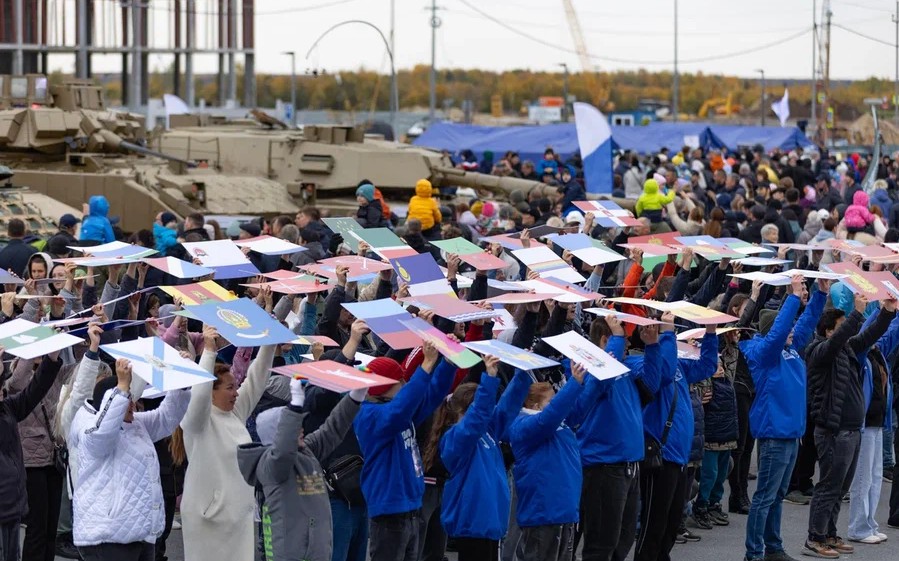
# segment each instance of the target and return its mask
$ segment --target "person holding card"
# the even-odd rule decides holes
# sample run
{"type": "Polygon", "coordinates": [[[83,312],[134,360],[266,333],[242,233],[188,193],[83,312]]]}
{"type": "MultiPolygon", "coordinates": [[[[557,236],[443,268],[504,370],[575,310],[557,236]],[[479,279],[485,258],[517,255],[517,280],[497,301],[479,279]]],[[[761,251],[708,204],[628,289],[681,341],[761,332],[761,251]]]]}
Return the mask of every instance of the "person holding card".
{"type": "Polygon", "coordinates": [[[159,408],[148,412],[138,412],[131,395],[132,368],[129,360],[117,359],[116,364],[116,377],[103,378],[94,388],[92,406],[84,405],[76,414],[69,433],[68,444],[78,453],[78,473],[74,485],[74,541],[84,561],[146,561],[154,557],[155,541],[164,530],[164,518],[162,489],[159,480],[159,464],[153,442],[171,435],[186,412],[191,398],[189,390],[170,391],[159,408]]]}
{"type": "Polygon", "coordinates": [[[509,428],[509,438],[515,459],[513,471],[517,500],[516,520],[523,533],[518,545],[517,558],[522,561],[571,561],[566,552],[573,551],[574,526],[579,520],[579,502],[582,483],[581,457],[575,432],[565,422],[574,409],[585,383],[586,367],[575,363],[567,382],[557,394],[547,382],[541,382],[531,386],[523,408],[509,428]],[[547,466],[552,466],[552,476],[547,478],[547,466]]]}
{"type": "Polygon", "coordinates": [[[401,366],[392,359],[379,357],[367,365],[376,374],[398,380],[393,386],[373,388],[354,422],[354,428],[365,463],[361,472],[361,488],[367,504],[370,518],[370,555],[372,561],[417,561],[419,554],[419,511],[424,493],[423,466],[415,435],[415,427],[429,417],[446,396],[452,383],[456,370],[453,364],[441,358],[435,346],[426,342],[423,346],[424,361],[408,382],[404,382],[405,374],[401,366]]]}
{"type": "Polygon", "coordinates": [[[261,442],[238,446],[237,457],[241,472],[248,484],[262,487],[265,497],[262,514],[263,534],[265,538],[265,550],[272,553],[267,561],[330,561],[332,557],[331,509],[321,461],[329,456],[345,437],[367,393],[366,389],[354,390],[342,399],[322,426],[308,435],[303,434],[305,394],[302,379],[294,379],[290,381],[291,398],[288,406],[269,409],[258,415],[256,426],[261,442]]]}
{"type": "Polygon", "coordinates": [[[189,408],[181,424],[184,434],[184,446],[189,462],[186,474],[181,508],[186,561],[200,561],[211,559],[252,559],[254,552],[253,516],[255,504],[253,488],[246,483],[238,468],[237,446],[251,442],[246,422],[264,392],[277,345],[261,346],[239,391],[230,367],[216,361],[218,332],[210,326],[203,326],[204,348],[199,365],[215,376],[216,381],[199,385],[193,389],[189,408]]]}
{"type": "Polygon", "coordinates": [[[425,471],[441,463],[449,474],[442,497],[441,520],[448,536],[455,540],[460,561],[497,561],[499,553],[499,542],[507,532],[511,499],[504,461],[499,441],[505,439],[507,429],[523,403],[532,380],[527,372],[518,370],[498,403],[499,381],[497,377],[499,358],[487,355],[484,359],[486,368],[480,379],[480,384],[466,383],[459,386],[437,412],[424,451],[425,471]]]}

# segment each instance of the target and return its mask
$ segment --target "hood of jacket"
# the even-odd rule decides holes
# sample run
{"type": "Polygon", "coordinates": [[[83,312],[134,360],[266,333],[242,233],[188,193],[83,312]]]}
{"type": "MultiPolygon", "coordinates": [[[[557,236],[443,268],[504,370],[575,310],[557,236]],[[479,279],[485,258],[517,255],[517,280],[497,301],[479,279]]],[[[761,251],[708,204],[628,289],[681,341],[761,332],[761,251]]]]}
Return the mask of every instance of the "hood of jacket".
{"type": "Polygon", "coordinates": [[[854,193],[853,198],[853,204],[859,206],[867,208],[869,203],[869,198],[867,194],[863,191],[859,190],[854,193]]]}
{"type": "Polygon", "coordinates": [[[89,210],[91,216],[103,217],[107,217],[109,210],[109,203],[105,196],[100,195],[96,195],[89,198],[89,210]]]}
{"type": "Polygon", "coordinates": [[[43,260],[46,268],[46,273],[48,278],[53,265],[53,259],[50,254],[43,252],[38,252],[29,257],[24,274],[25,279],[31,279],[31,274],[30,270],[32,262],[36,260],[43,260]]]}
{"type": "Polygon", "coordinates": [[[656,180],[652,179],[648,179],[644,184],[644,193],[648,195],[653,195],[658,194],[659,190],[659,186],[656,180]]]}
{"type": "Polygon", "coordinates": [[[432,197],[432,186],[430,182],[426,180],[419,180],[416,184],[415,188],[415,192],[418,197],[428,198],[432,197]]]}

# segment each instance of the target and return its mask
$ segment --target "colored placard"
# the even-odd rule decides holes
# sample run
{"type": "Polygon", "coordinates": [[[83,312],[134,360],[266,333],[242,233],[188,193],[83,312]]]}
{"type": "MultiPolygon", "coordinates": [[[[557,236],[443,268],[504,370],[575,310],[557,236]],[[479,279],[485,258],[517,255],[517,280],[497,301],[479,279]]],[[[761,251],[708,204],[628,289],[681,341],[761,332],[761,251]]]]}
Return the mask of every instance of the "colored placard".
{"type": "Polygon", "coordinates": [[[854,294],[864,294],[870,301],[889,299],[893,297],[880,281],[887,277],[877,278],[874,273],[865,272],[853,263],[849,262],[825,264],[824,266],[833,273],[849,275],[839,281],[846,285],[854,294]]]}
{"type": "Polygon", "coordinates": [[[619,244],[619,247],[630,249],[638,249],[642,251],[644,257],[657,257],[677,254],[682,252],[684,248],[679,246],[674,247],[666,245],[650,243],[630,243],[619,244]]]}
{"type": "Polygon", "coordinates": [[[451,253],[458,255],[461,260],[466,263],[479,270],[492,270],[504,268],[508,266],[506,262],[487,251],[461,237],[457,237],[449,240],[437,240],[430,242],[448,254],[451,253]]]}
{"type": "Polygon", "coordinates": [[[155,268],[163,271],[177,278],[184,279],[196,278],[211,275],[214,271],[213,269],[200,266],[193,263],[182,260],[172,257],[163,257],[161,258],[144,258],[143,262],[155,268]]]}
{"type": "Polygon", "coordinates": [[[557,236],[551,239],[553,243],[569,251],[576,257],[591,266],[624,260],[626,257],[609,249],[599,242],[584,234],[580,233],[557,236]]]}
{"type": "Polygon", "coordinates": [[[483,355],[491,355],[496,357],[502,362],[523,370],[530,370],[557,366],[559,363],[531,352],[494,339],[485,341],[467,342],[461,344],[464,346],[483,355]]]}
{"type": "Polygon", "coordinates": [[[274,292],[284,294],[304,294],[327,291],[330,288],[328,284],[320,282],[318,279],[310,278],[305,279],[295,279],[276,281],[261,283],[253,283],[241,284],[241,286],[260,289],[267,286],[274,292]]]}
{"type": "Polygon", "coordinates": [[[255,266],[248,260],[239,247],[230,240],[217,240],[213,241],[193,242],[185,242],[181,244],[192,257],[199,260],[202,266],[214,269],[217,279],[222,280],[254,276],[260,274],[255,266]]]}
{"type": "Polygon", "coordinates": [[[445,334],[420,318],[413,318],[410,320],[405,320],[401,321],[402,325],[418,336],[425,342],[432,342],[438,351],[438,352],[459,368],[469,368],[482,361],[476,354],[462,346],[461,344],[451,339],[445,334]]]}
{"type": "Polygon", "coordinates": [[[276,320],[249,298],[243,298],[226,302],[211,302],[199,305],[187,306],[186,310],[203,322],[216,328],[220,335],[236,346],[244,347],[288,343],[296,339],[296,335],[276,320]]]}
{"type": "Polygon", "coordinates": [[[417,254],[417,252],[396,236],[394,232],[387,228],[371,228],[350,232],[350,235],[361,241],[366,242],[376,254],[385,259],[390,259],[417,254]]]}
{"type": "Polygon", "coordinates": [[[428,295],[415,296],[402,299],[403,302],[408,302],[416,305],[422,309],[430,311],[439,316],[457,322],[466,322],[475,320],[492,318],[497,315],[494,310],[486,309],[476,306],[466,301],[459,300],[456,296],[444,294],[432,294],[428,295]]]}
{"type": "Polygon", "coordinates": [[[340,346],[338,342],[334,341],[331,337],[316,335],[317,336],[309,335],[301,335],[291,342],[294,344],[305,345],[311,345],[316,343],[320,343],[324,346],[340,346]]]}
{"type": "Polygon", "coordinates": [[[309,383],[337,393],[342,393],[359,389],[394,385],[398,381],[368,372],[364,372],[346,365],[328,360],[289,365],[272,369],[273,372],[289,376],[307,379],[309,383]]]}
{"type": "Polygon", "coordinates": [[[599,380],[611,379],[627,373],[629,369],[590,341],[573,331],[554,336],[541,338],[542,340],[570,359],[585,366],[588,372],[599,380]]]}
{"type": "Polygon", "coordinates": [[[123,242],[116,241],[105,244],[85,247],[77,246],[66,246],[69,248],[90,256],[100,258],[111,258],[124,257],[135,259],[149,256],[158,253],[155,249],[147,248],[140,246],[123,242]]]}
{"type": "Polygon", "coordinates": [[[401,322],[412,318],[410,314],[392,299],[387,298],[373,301],[350,303],[345,303],[341,305],[357,318],[364,319],[369,328],[393,349],[410,349],[421,345],[421,339],[413,333],[409,332],[401,322]]]}
{"type": "Polygon", "coordinates": [[[16,319],[0,325],[0,344],[8,353],[23,359],[31,359],[81,343],[82,339],[66,333],[59,333],[52,327],[41,325],[22,319],[16,319]]]}
{"type": "Polygon", "coordinates": [[[631,323],[639,326],[662,325],[661,321],[656,320],[637,315],[621,312],[606,308],[587,308],[583,310],[601,317],[615,317],[620,321],[626,323],[631,323]]]}
{"type": "Polygon", "coordinates": [[[553,277],[572,282],[583,282],[587,280],[571,267],[550,249],[544,246],[517,250],[512,251],[513,255],[531,270],[537,272],[540,277],[553,277]]]}
{"type": "Polygon", "coordinates": [[[218,284],[214,281],[209,280],[198,283],[184,285],[162,286],[158,287],[174,298],[181,298],[183,305],[197,305],[212,301],[219,302],[234,300],[238,297],[218,284]]]}
{"type": "Polygon", "coordinates": [[[748,257],[734,260],[733,263],[739,263],[745,266],[754,266],[758,267],[773,266],[788,264],[792,262],[791,260],[774,258],[754,257],[748,257]]]}
{"type": "Polygon", "coordinates": [[[116,359],[122,358],[131,361],[133,373],[143,379],[149,384],[163,392],[215,381],[215,376],[201,368],[191,360],[181,357],[178,350],[166,344],[157,336],[101,346],[101,349],[116,359]]]}
{"type": "Polygon", "coordinates": [[[586,302],[601,299],[605,296],[601,294],[589,291],[579,286],[550,278],[527,281],[520,281],[517,284],[533,291],[538,294],[550,294],[549,298],[559,302],[568,303],[586,302]]]}
{"type": "Polygon", "coordinates": [[[286,255],[306,251],[305,247],[272,236],[265,235],[257,237],[234,241],[238,247],[247,247],[256,252],[266,255],[286,255]]]}
{"type": "Polygon", "coordinates": [[[338,217],[336,218],[321,218],[325,225],[333,232],[341,235],[344,241],[350,248],[354,252],[358,252],[358,239],[351,235],[351,232],[365,230],[354,218],[346,217],[338,217]]]}
{"type": "Polygon", "coordinates": [[[635,226],[641,226],[642,224],[638,219],[634,218],[630,212],[622,208],[614,202],[606,200],[595,200],[591,201],[573,201],[576,206],[585,213],[593,213],[595,218],[595,223],[601,226],[608,228],[635,226]]]}

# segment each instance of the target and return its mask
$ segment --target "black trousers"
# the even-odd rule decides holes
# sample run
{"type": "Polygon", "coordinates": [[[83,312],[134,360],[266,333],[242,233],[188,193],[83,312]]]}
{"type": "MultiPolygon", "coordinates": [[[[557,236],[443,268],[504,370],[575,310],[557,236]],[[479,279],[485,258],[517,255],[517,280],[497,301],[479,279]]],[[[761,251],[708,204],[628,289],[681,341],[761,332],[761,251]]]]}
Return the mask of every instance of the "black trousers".
{"type": "Polygon", "coordinates": [[[27,526],[22,551],[22,561],[53,561],[55,557],[55,544],[60,510],[64,479],[55,466],[43,466],[45,467],[26,468],[26,483],[29,511],[23,521],[27,526]]]}
{"type": "Polygon", "coordinates": [[[456,546],[458,561],[498,561],[499,557],[499,542],[492,540],[476,538],[453,538],[456,546]]]}
{"type": "Polygon", "coordinates": [[[806,430],[801,440],[797,458],[792,474],[788,492],[797,491],[804,492],[809,492],[813,490],[814,486],[813,480],[817,459],[817,451],[815,442],[814,431],[815,427],[810,415],[807,419],[806,430]]]}
{"type": "Polygon", "coordinates": [[[731,499],[738,498],[748,498],[748,479],[751,463],[751,459],[755,441],[749,428],[749,413],[754,399],[747,391],[736,390],[738,430],[737,448],[731,452],[734,465],[729,476],[731,499]]]}
{"type": "Polygon", "coordinates": [[[419,531],[419,543],[421,551],[420,561],[443,561],[446,548],[447,537],[440,520],[443,486],[433,485],[426,485],[422,503],[421,516],[419,531]]]}
{"type": "Polygon", "coordinates": [[[78,547],[78,550],[82,557],[83,561],[153,561],[155,545],[145,542],[135,542],[127,544],[102,544],[95,546],[78,547]]]}
{"type": "Polygon", "coordinates": [[[683,466],[664,460],[663,467],[648,470],[645,464],[641,465],[640,482],[641,506],[641,526],[637,540],[634,561],[670,561],[670,552],[673,547],[679,526],[682,519],[688,486],[687,473],[683,466]]]}
{"type": "Polygon", "coordinates": [[[814,431],[821,470],[820,482],[815,488],[810,506],[809,525],[809,540],[823,542],[827,538],[834,538],[838,535],[836,525],[841,508],[842,497],[848,493],[856,470],[861,438],[860,431],[831,431],[817,426],[814,431]]]}
{"type": "Polygon", "coordinates": [[[20,561],[19,537],[20,522],[11,522],[13,523],[0,524],[0,561],[20,561]]]}
{"type": "Polygon", "coordinates": [[[370,520],[370,535],[369,544],[371,561],[417,561],[419,557],[419,533],[420,515],[417,511],[373,517],[370,520]]]}
{"type": "Polygon", "coordinates": [[[580,529],[584,543],[582,553],[582,561],[623,561],[627,556],[634,542],[636,531],[640,487],[639,470],[639,463],[616,465],[600,465],[588,466],[583,469],[583,483],[581,499],[580,529]]]}

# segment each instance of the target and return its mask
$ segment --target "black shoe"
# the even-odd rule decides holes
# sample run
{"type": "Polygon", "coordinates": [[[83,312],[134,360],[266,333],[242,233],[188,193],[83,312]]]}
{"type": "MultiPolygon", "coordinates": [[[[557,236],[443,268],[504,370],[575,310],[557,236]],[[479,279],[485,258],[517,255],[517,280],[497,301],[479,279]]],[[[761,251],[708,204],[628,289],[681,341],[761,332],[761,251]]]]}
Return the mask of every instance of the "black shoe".
{"type": "Polygon", "coordinates": [[[899,529],[899,520],[894,521],[890,520],[889,520],[887,524],[889,528],[899,529]]]}
{"type": "Polygon", "coordinates": [[[713,528],[713,523],[706,508],[702,507],[698,507],[694,505],[692,515],[690,518],[695,526],[700,529],[709,530],[713,528]]]}
{"type": "Polygon", "coordinates": [[[882,477],[884,482],[892,483],[893,479],[893,471],[892,469],[888,470],[884,468],[882,477]]]}
{"type": "Polygon", "coordinates": [[[689,530],[684,528],[678,532],[678,536],[684,540],[688,542],[697,542],[702,540],[701,536],[693,533],[689,530]]]}
{"type": "Polygon", "coordinates": [[[798,560],[790,556],[784,551],[781,551],[769,554],[764,557],[764,561],[798,561],[798,560]]]}
{"type": "Polygon", "coordinates": [[[753,473],[749,473],[746,479],[751,481],[753,480],[757,480],[757,474],[753,473]]]}
{"type": "Polygon", "coordinates": [[[711,505],[708,509],[708,513],[711,520],[714,525],[723,526],[729,525],[729,520],[727,514],[723,512],[720,504],[711,505]]]}
{"type": "Polygon", "coordinates": [[[748,507],[744,504],[742,498],[736,498],[732,496],[729,500],[729,505],[728,512],[731,513],[744,515],[748,515],[749,511],[748,507]]]}
{"type": "Polygon", "coordinates": [[[65,542],[57,541],[55,549],[55,555],[62,558],[80,560],[81,557],[76,547],[70,542],[65,542]]]}

